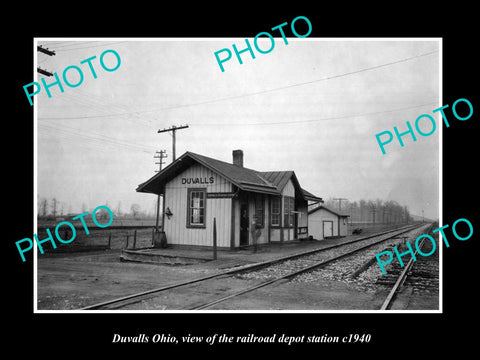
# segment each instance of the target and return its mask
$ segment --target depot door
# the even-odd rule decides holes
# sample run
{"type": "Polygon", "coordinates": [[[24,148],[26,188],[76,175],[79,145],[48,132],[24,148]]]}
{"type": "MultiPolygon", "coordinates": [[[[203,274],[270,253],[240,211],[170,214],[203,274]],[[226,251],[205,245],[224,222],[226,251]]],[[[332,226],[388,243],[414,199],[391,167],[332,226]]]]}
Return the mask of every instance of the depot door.
{"type": "Polygon", "coordinates": [[[240,246],[245,246],[249,245],[249,219],[248,206],[248,202],[245,201],[240,203],[240,246]]]}
{"type": "Polygon", "coordinates": [[[333,221],[323,221],[323,238],[329,237],[333,236],[333,221]]]}

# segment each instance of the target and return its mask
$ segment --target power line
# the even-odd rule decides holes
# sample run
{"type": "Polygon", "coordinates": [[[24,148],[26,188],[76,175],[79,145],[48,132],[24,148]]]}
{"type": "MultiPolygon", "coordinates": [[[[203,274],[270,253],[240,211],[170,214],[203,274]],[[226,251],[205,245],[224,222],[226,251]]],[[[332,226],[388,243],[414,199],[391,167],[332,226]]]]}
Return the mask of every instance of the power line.
{"type": "MultiPolygon", "coordinates": [[[[126,41],[121,41],[119,42],[115,42],[104,44],[94,45],[83,47],[75,48],[63,49],[57,50],[57,52],[61,52],[77,50],[93,48],[97,47],[108,46],[121,43],[123,43],[126,41]]],[[[79,45],[81,45],[80,43],[79,45]]]]}
{"type": "MultiPolygon", "coordinates": [[[[111,102],[105,101],[105,99],[100,100],[87,94],[83,94],[82,92],[79,92],[75,95],[64,93],[59,99],[65,101],[69,104],[74,102],[83,107],[85,107],[91,110],[97,110],[101,112],[107,112],[111,109],[120,109],[125,108],[125,106],[111,102]]],[[[124,118],[138,126],[139,121],[150,127],[152,126],[153,121],[151,117],[147,115],[143,115],[142,117],[138,114],[132,114],[128,116],[131,116],[135,119],[124,118]],[[145,117],[149,118],[151,119],[145,119],[145,117]]],[[[51,119],[54,120],[62,120],[62,117],[57,119],[51,119]]]]}
{"type": "MultiPolygon", "coordinates": [[[[104,97],[97,95],[86,93],[81,90],[77,90],[75,95],[83,96],[86,100],[98,103],[102,107],[106,107],[104,106],[116,108],[123,111],[127,111],[130,110],[129,107],[122,104],[115,103],[111,101],[107,101],[104,97]]],[[[150,119],[145,119],[145,115],[140,116],[137,112],[134,112],[130,115],[136,116],[139,120],[147,122],[151,125],[154,123],[152,122],[157,120],[147,115],[150,119]]]]}
{"type": "MultiPolygon", "coordinates": [[[[334,75],[318,79],[284,86],[255,92],[208,100],[187,104],[183,104],[161,108],[150,110],[145,110],[133,112],[138,114],[143,113],[162,111],[194,106],[202,105],[248,97],[278,91],[325,81],[374,70],[393,65],[409,61],[437,53],[440,51],[436,50],[430,52],[424,53],[390,62],[345,73],[334,75]]],[[[58,119],[63,119],[65,120],[72,119],[100,118],[104,117],[121,116],[129,115],[131,113],[128,112],[124,113],[115,113],[103,115],[82,116],[58,118],[50,117],[42,117],[41,119],[47,120],[58,119]]]]}
{"type": "MultiPolygon", "coordinates": [[[[239,98],[257,95],[273,92],[288,89],[295,87],[302,86],[310,84],[324,81],[338,78],[346,76],[360,73],[377,69],[384,67],[389,66],[408,61],[433,54],[439,52],[439,50],[435,50],[430,52],[421,54],[387,63],[382,64],[366,68],[344,73],[326,77],[310,81],[293,84],[275,88],[269,89],[264,90],[251,93],[243,94],[227,97],[200,102],[182,105],[178,105],[173,107],[158,109],[159,110],[167,110],[185,107],[201,105],[213,103],[228,100],[238,99],[239,98]]],[[[153,112],[158,110],[150,110],[144,112],[153,112]]]]}
{"type": "Polygon", "coordinates": [[[172,161],[175,161],[176,159],[176,130],[184,129],[189,127],[188,125],[184,125],[176,126],[174,125],[169,128],[165,128],[161,130],[157,130],[159,131],[156,133],[171,132],[172,134],[172,161]]]}
{"type": "MultiPolygon", "coordinates": [[[[72,43],[75,41],[63,41],[49,40],[45,40],[47,43],[48,41],[48,45],[52,46],[54,46],[56,48],[59,46],[57,45],[61,45],[63,46],[65,44],[72,43]]],[[[43,44],[42,46],[43,46],[47,45],[47,44],[43,44]]]]}
{"type": "Polygon", "coordinates": [[[102,144],[121,146],[122,148],[129,147],[133,149],[142,151],[147,152],[154,147],[150,147],[124,141],[115,138],[100,134],[96,133],[90,133],[99,136],[95,136],[87,135],[82,133],[77,130],[70,128],[71,130],[63,128],[59,128],[49,125],[41,124],[38,126],[48,129],[60,132],[69,135],[75,136],[75,138],[81,137],[87,140],[100,142],[102,144]]]}
{"type": "Polygon", "coordinates": [[[374,112],[361,113],[355,114],[323,118],[303,120],[288,121],[282,122],[271,122],[241,123],[205,123],[195,124],[193,125],[210,126],[219,126],[223,125],[240,126],[245,126],[268,125],[283,125],[305,123],[317,122],[321,121],[334,120],[338,120],[357,117],[366,116],[376,115],[394,112],[413,109],[421,107],[433,105],[438,104],[436,102],[429,103],[411,106],[393,109],[374,112]]]}
{"type": "MultiPolygon", "coordinates": [[[[279,125],[284,125],[316,122],[334,120],[339,120],[358,117],[364,116],[368,116],[377,115],[401,111],[414,109],[426,106],[436,105],[437,101],[428,103],[399,108],[392,109],[373,112],[360,113],[340,116],[320,118],[314,119],[301,120],[278,122],[273,122],[237,123],[225,122],[227,123],[199,123],[193,125],[197,126],[256,126],[279,125]]],[[[49,120],[62,120],[65,118],[49,118],[49,120]]]]}
{"type": "Polygon", "coordinates": [[[100,41],[83,41],[79,40],[77,41],[71,40],[73,41],[68,41],[60,42],[52,41],[48,43],[48,45],[55,48],[56,49],[73,46],[84,45],[90,43],[97,43],[100,41]]]}
{"type": "MultiPolygon", "coordinates": [[[[63,94],[61,99],[68,99],[68,103],[75,102],[81,106],[89,107],[88,109],[98,110],[102,112],[108,112],[111,108],[115,109],[116,108],[121,109],[120,105],[113,104],[115,103],[102,102],[79,93],[78,96],[70,94],[63,94]]],[[[148,122],[151,126],[151,121],[140,118],[138,114],[132,114],[128,116],[134,116],[138,120],[144,122],[148,122]]],[[[128,120],[136,124],[139,124],[132,119],[125,118],[128,120]]]]}

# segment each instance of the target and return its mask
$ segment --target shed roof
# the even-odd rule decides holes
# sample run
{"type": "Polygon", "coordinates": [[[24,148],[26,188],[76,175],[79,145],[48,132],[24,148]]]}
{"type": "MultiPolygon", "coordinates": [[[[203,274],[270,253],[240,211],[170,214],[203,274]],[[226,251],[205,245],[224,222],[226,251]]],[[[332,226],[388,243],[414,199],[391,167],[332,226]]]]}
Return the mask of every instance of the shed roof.
{"type": "Polygon", "coordinates": [[[316,207],[315,208],[308,211],[308,215],[312,214],[321,209],[323,209],[332,213],[338,216],[343,217],[348,217],[351,215],[341,213],[326,206],[322,205],[316,207]]]}
{"type": "Polygon", "coordinates": [[[191,152],[186,152],[176,160],[170,164],[151,178],[137,187],[136,191],[159,194],[163,194],[165,185],[168,181],[182,172],[195,163],[199,163],[214,172],[225,178],[242,190],[275,195],[280,195],[284,187],[291,178],[297,188],[301,190],[301,194],[304,199],[314,201],[323,201],[322,199],[302,189],[293,171],[259,172],[255,170],[239,166],[191,152]]]}

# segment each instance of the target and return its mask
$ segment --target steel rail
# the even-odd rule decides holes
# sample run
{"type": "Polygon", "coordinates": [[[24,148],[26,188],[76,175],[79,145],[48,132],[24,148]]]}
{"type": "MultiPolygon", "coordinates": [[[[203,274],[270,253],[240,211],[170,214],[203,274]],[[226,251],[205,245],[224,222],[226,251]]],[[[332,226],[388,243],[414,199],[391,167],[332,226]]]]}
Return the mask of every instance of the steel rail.
{"type": "MultiPolygon", "coordinates": [[[[164,291],[220,277],[253,270],[258,268],[267,267],[286,260],[289,260],[343,246],[370,239],[371,238],[382,236],[389,233],[399,232],[381,241],[385,241],[399,235],[418,227],[418,223],[413,225],[407,226],[406,230],[402,231],[405,227],[388,230],[384,232],[370,235],[347,242],[342,243],[288,255],[271,260],[268,260],[252,264],[248,264],[218,273],[190,280],[177,282],[153,289],[105,301],[81,308],[79,310],[96,310],[110,307],[110,309],[118,308],[128,304],[138,302],[143,297],[164,291]],[[123,305],[120,303],[129,301],[130,300],[135,300],[123,305]]],[[[270,284],[264,283],[261,287],[269,285],[270,284]]],[[[245,292],[255,290],[252,289],[245,292]]]]}
{"type": "MultiPolygon", "coordinates": [[[[385,299],[379,310],[388,310],[390,309],[397,294],[400,289],[404,283],[408,275],[408,273],[412,267],[414,262],[414,257],[411,257],[409,261],[400,274],[396,281],[394,285],[385,299]]],[[[420,250],[422,248],[425,240],[425,238],[423,238],[419,246],[420,250]]],[[[418,253],[418,249],[413,253],[415,257],[418,253]]],[[[428,233],[432,230],[432,225],[427,232],[428,233]]]]}
{"type": "Polygon", "coordinates": [[[294,277],[303,273],[308,272],[321,267],[345,257],[352,255],[358,252],[368,248],[379,244],[401,234],[414,230],[411,228],[402,232],[381,240],[374,243],[365,245],[346,253],[338,255],[334,257],[318,262],[314,264],[279,277],[274,279],[269,280],[240,291],[230,295],[220,298],[210,302],[198,305],[188,310],[200,310],[205,309],[219,303],[238,296],[255,290],[281,281],[290,278],[294,277]]]}

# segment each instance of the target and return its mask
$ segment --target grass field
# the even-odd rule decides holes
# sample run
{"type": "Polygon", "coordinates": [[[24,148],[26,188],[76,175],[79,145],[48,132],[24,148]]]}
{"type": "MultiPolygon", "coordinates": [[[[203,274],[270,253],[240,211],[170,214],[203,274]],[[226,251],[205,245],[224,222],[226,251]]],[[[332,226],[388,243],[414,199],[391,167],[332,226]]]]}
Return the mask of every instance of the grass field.
{"type": "MultiPolygon", "coordinates": [[[[43,243],[42,246],[45,252],[58,251],[66,251],[71,252],[109,248],[112,249],[129,249],[151,247],[152,243],[152,233],[154,229],[154,222],[138,221],[113,222],[109,227],[103,228],[99,228],[92,222],[85,222],[90,234],[87,234],[81,222],[76,220],[71,223],[75,226],[75,237],[70,243],[64,244],[57,240],[55,233],[55,226],[62,221],[58,221],[51,224],[45,222],[38,225],[37,232],[37,236],[40,241],[48,237],[47,229],[49,229],[58,248],[54,249],[50,242],[43,243]]],[[[72,238],[72,229],[67,225],[62,225],[59,229],[59,236],[63,239],[67,241],[72,238]]]]}
{"type": "MultiPolygon", "coordinates": [[[[112,224],[107,228],[122,227],[155,227],[155,219],[113,219],[112,224]]],[[[71,217],[59,217],[56,219],[38,219],[37,224],[40,229],[49,227],[53,231],[57,224],[63,221],[67,221],[71,223],[77,228],[83,228],[83,226],[80,219],[72,220],[71,217]]],[[[85,216],[84,219],[88,229],[97,227],[92,220],[91,216],[85,216]]],[[[107,222],[104,220],[98,220],[100,224],[104,224],[107,222]]],[[[161,218],[160,220],[160,227],[161,225],[161,218]]]]}

